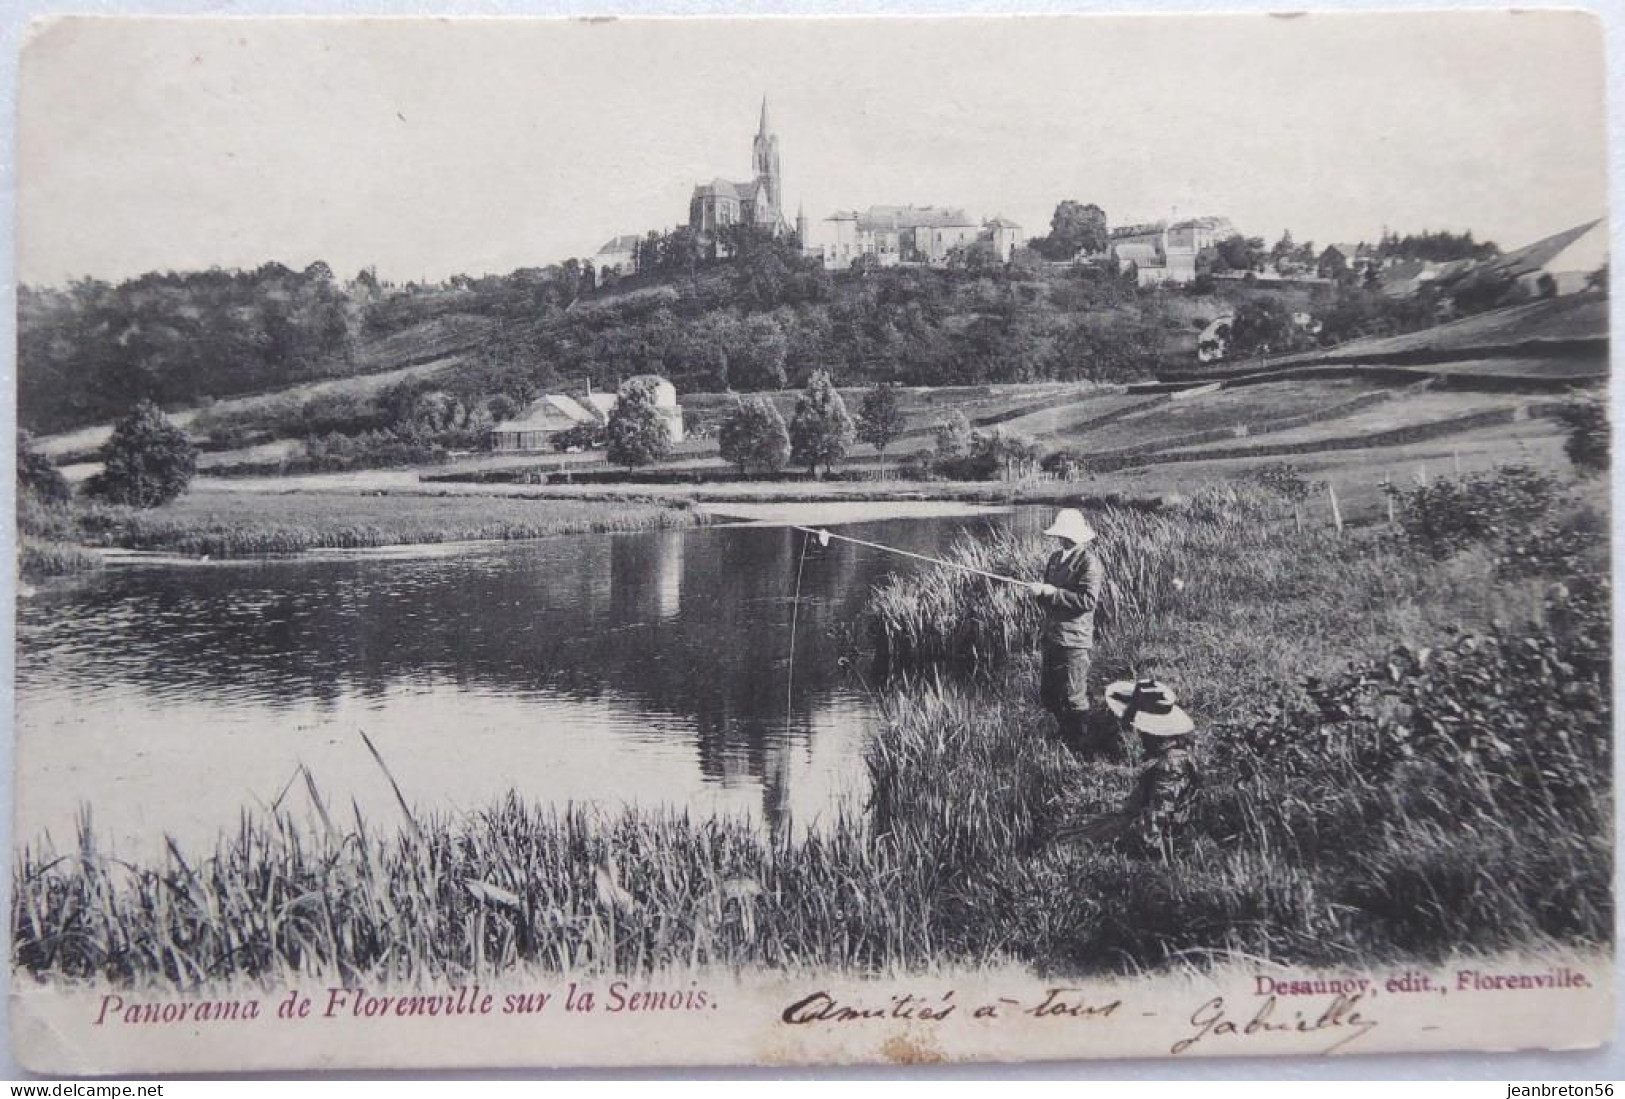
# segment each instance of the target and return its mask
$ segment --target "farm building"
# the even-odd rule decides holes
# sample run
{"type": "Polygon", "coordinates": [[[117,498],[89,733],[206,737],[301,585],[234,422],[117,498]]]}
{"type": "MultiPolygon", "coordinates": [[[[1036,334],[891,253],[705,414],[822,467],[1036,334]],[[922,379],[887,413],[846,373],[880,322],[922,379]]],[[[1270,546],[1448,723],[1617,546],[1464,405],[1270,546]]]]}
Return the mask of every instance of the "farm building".
{"type": "MultiPolygon", "coordinates": [[[[552,436],[580,426],[604,427],[618,400],[615,394],[589,392],[579,399],[564,394],[548,394],[533,402],[520,416],[497,424],[491,431],[492,450],[500,452],[544,451],[550,448],[552,436]]],[[[639,375],[634,381],[647,381],[653,385],[657,409],[665,421],[674,443],[682,441],[685,436],[682,410],[677,401],[675,388],[668,380],[655,375],[639,375]]]]}
{"type": "Polygon", "coordinates": [[[605,420],[569,396],[550,393],[536,400],[519,417],[498,423],[491,430],[492,449],[501,452],[517,452],[547,450],[552,436],[582,425],[601,425],[605,420]]]}

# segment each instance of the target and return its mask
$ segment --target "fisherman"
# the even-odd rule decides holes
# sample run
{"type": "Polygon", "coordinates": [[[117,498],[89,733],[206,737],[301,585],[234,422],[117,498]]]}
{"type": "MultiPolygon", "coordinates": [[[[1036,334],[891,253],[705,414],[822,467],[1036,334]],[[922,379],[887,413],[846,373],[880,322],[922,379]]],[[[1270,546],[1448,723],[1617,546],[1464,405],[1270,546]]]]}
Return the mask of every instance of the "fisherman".
{"type": "Polygon", "coordinates": [[[1173,690],[1151,678],[1111,683],[1105,690],[1105,704],[1127,729],[1137,732],[1142,750],[1142,761],[1136,788],[1122,814],[1145,852],[1170,859],[1178,833],[1188,819],[1200,777],[1192,754],[1195,726],[1188,714],[1177,706],[1173,690]]]}
{"type": "Polygon", "coordinates": [[[1029,585],[1046,612],[1041,639],[1041,704],[1056,718],[1061,739],[1074,753],[1094,755],[1104,746],[1089,743],[1086,722],[1089,700],[1088,676],[1094,640],[1094,618],[1104,582],[1104,568],[1092,547],[1097,535],[1079,509],[1062,509],[1044,533],[1061,543],[1046,564],[1043,581],[1029,585]]]}

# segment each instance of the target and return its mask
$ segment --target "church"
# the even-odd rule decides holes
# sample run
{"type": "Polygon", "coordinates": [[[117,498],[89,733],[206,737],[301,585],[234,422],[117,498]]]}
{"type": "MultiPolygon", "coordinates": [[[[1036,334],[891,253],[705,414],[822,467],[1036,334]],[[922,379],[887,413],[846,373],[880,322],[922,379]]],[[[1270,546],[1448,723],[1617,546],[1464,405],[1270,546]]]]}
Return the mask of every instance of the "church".
{"type": "MultiPolygon", "coordinates": [[[[782,184],[778,139],[770,127],[766,96],[762,100],[759,127],[753,142],[752,159],[754,178],[743,183],[719,178],[695,187],[690,204],[689,223],[710,255],[727,255],[722,238],[729,225],[753,225],[777,235],[786,234],[790,228],[782,207],[782,184]]],[[[797,231],[802,232],[804,218],[798,217],[797,231]]]]}

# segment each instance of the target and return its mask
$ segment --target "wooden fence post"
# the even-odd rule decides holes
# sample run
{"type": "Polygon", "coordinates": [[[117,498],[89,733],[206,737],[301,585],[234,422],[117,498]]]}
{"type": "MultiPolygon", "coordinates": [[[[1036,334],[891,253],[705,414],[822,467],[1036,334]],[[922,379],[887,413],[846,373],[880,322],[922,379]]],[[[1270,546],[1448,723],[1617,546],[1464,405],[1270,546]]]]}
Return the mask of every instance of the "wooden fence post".
{"type": "Polygon", "coordinates": [[[1339,535],[1343,534],[1343,520],[1334,486],[1328,480],[1327,488],[1334,525],[1339,535]]]}

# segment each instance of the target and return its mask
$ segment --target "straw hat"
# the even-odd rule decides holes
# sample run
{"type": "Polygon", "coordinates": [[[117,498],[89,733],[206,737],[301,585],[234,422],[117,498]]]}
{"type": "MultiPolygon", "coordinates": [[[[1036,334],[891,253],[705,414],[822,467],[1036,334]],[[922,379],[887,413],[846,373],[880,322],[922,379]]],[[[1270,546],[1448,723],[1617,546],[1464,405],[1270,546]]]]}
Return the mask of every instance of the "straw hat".
{"type": "Polygon", "coordinates": [[[1043,532],[1047,536],[1065,537],[1078,545],[1096,539],[1096,533],[1078,509],[1064,509],[1059,511],[1050,527],[1043,532]]]}
{"type": "Polygon", "coordinates": [[[1172,690],[1152,679],[1144,678],[1137,681],[1124,680],[1112,683],[1105,690],[1105,704],[1115,716],[1129,720],[1133,728],[1147,735],[1168,737],[1185,735],[1194,731],[1195,725],[1191,718],[1175,704],[1176,696],[1172,690]]]}

